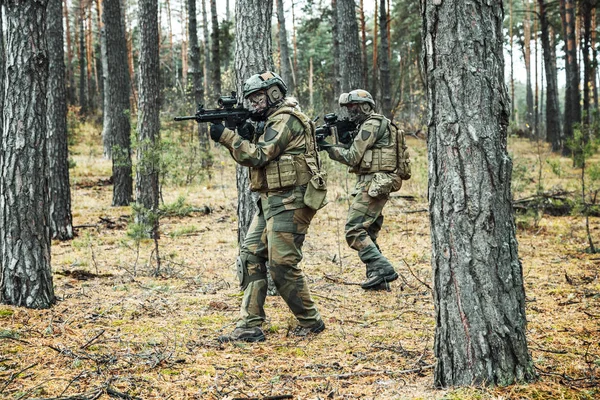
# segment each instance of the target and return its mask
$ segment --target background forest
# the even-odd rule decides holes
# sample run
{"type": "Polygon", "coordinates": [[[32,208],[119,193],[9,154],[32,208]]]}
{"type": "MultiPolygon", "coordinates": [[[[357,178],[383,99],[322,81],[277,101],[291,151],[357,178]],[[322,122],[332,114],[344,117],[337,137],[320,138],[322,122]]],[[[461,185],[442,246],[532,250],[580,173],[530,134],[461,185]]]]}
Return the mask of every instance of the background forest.
{"type": "Polygon", "coordinates": [[[513,386],[496,381],[472,385],[438,385],[435,328],[444,322],[437,317],[432,268],[430,181],[432,110],[428,108],[425,33],[430,5],[454,7],[475,15],[484,8],[480,1],[388,0],[44,0],[0,2],[2,134],[0,203],[0,398],[49,400],[126,399],[591,399],[599,397],[597,374],[600,367],[599,195],[600,189],[597,0],[509,0],[487,6],[503,10],[504,79],[509,99],[510,116],[504,142],[513,161],[510,191],[523,274],[527,320],[527,343],[536,379],[516,379],[513,386]],[[234,261],[254,209],[245,174],[220,146],[209,140],[207,124],[172,121],[175,116],[193,116],[199,103],[214,109],[220,96],[239,92],[244,78],[266,68],[281,74],[305,113],[321,124],[324,114],[338,111],[338,94],[359,87],[372,92],[379,111],[406,131],[414,174],[390,200],[380,244],[402,275],[389,291],[366,293],[358,287],[365,268],[344,241],[344,222],[354,181],[342,165],[324,160],[329,176],[329,205],[319,212],[307,237],[303,266],[328,328],[315,339],[301,341],[289,335],[295,323],[278,295],[267,298],[267,343],[223,345],[214,339],[234,326],[241,297],[236,281],[234,261]],[[48,49],[45,57],[30,49],[27,43],[48,49]]]}

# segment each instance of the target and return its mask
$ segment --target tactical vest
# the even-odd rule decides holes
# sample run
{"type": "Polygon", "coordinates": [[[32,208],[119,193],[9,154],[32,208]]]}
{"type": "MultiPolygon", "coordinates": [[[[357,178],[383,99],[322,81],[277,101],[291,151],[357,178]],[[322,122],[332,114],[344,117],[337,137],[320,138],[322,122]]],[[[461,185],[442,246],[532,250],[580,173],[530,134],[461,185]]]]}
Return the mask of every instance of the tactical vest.
{"type": "Polygon", "coordinates": [[[304,154],[286,154],[285,152],[275,159],[269,162],[266,166],[259,168],[250,168],[250,190],[262,192],[288,189],[293,187],[307,184],[310,181],[311,177],[320,171],[320,164],[319,154],[316,147],[315,130],[314,122],[294,107],[282,106],[273,113],[269,118],[282,114],[290,114],[297,118],[301,123],[303,127],[305,143],[305,150],[304,154]]]}
{"type": "Polygon", "coordinates": [[[396,127],[390,120],[379,114],[374,114],[368,118],[380,120],[380,127],[376,134],[376,140],[374,146],[366,151],[359,165],[350,168],[349,172],[356,173],[360,175],[376,173],[377,172],[396,172],[404,181],[411,178],[409,154],[405,143],[404,132],[396,127]],[[380,143],[386,131],[390,133],[388,143],[380,143]]]}

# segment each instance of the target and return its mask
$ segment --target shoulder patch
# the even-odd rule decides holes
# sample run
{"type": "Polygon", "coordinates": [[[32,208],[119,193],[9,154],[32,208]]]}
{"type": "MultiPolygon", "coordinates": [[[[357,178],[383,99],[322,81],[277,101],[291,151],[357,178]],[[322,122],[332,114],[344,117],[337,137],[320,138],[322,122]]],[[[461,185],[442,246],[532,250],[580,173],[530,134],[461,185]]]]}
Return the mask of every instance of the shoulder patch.
{"type": "Polygon", "coordinates": [[[362,129],[361,132],[361,140],[365,141],[370,137],[371,133],[368,129],[362,129]]]}
{"type": "Polygon", "coordinates": [[[269,125],[266,129],[264,140],[268,142],[269,141],[273,140],[279,133],[270,126],[269,125]]]}

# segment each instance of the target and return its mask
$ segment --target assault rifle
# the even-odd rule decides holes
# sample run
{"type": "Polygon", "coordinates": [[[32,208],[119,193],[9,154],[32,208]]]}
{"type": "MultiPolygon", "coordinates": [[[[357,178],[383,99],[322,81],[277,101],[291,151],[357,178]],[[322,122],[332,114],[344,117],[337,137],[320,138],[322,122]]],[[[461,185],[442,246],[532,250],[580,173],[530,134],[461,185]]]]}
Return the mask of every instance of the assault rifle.
{"type": "Polygon", "coordinates": [[[348,119],[338,119],[337,115],[333,113],[329,113],[324,116],[324,125],[317,127],[316,132],[315,130],[317,142],[323,142],[328,136],[332,136],[335,144],[339,143],[348,144],[352,142],[353,138],[352,132],[356,130],[357,128],[356,124],[348,119]]]}
{"type": "Polygon", "coordinates": [[[219,123],[224,121],[225,126],[232,130],[245,121],[251,116],[251,111],[243,107],[242,102],[238,103],[236,92],[231,92],[231,96],[221,96],[218,100],[218,104],[219,108],[215,109],[205,109],[203,104],[198,104],[197,110],[195,116],[183,116],[174,118],[175,121],[194,120],[198,123],[219,123]]]}

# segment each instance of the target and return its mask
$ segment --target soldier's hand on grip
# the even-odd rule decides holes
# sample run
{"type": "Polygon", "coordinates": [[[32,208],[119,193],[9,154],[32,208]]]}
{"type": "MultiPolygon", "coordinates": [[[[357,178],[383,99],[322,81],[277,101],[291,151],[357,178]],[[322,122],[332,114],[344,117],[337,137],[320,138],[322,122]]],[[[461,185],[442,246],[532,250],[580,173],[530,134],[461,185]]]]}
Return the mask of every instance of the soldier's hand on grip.
{"type": "Polygon", "coordinates": [[[251,141],[254,139],[255,132],[255,128],[254,127],[251,123],[247,121],[237,127],[237,132],[242,138],[246,140],[251,141]]]}
{"type": "Polygon", "coordinates": [[[225,128],[223,124],[221,123],[212,123],[210,129],[210,136],[215,142],[219,142],[219,140],[225,128]]]}

